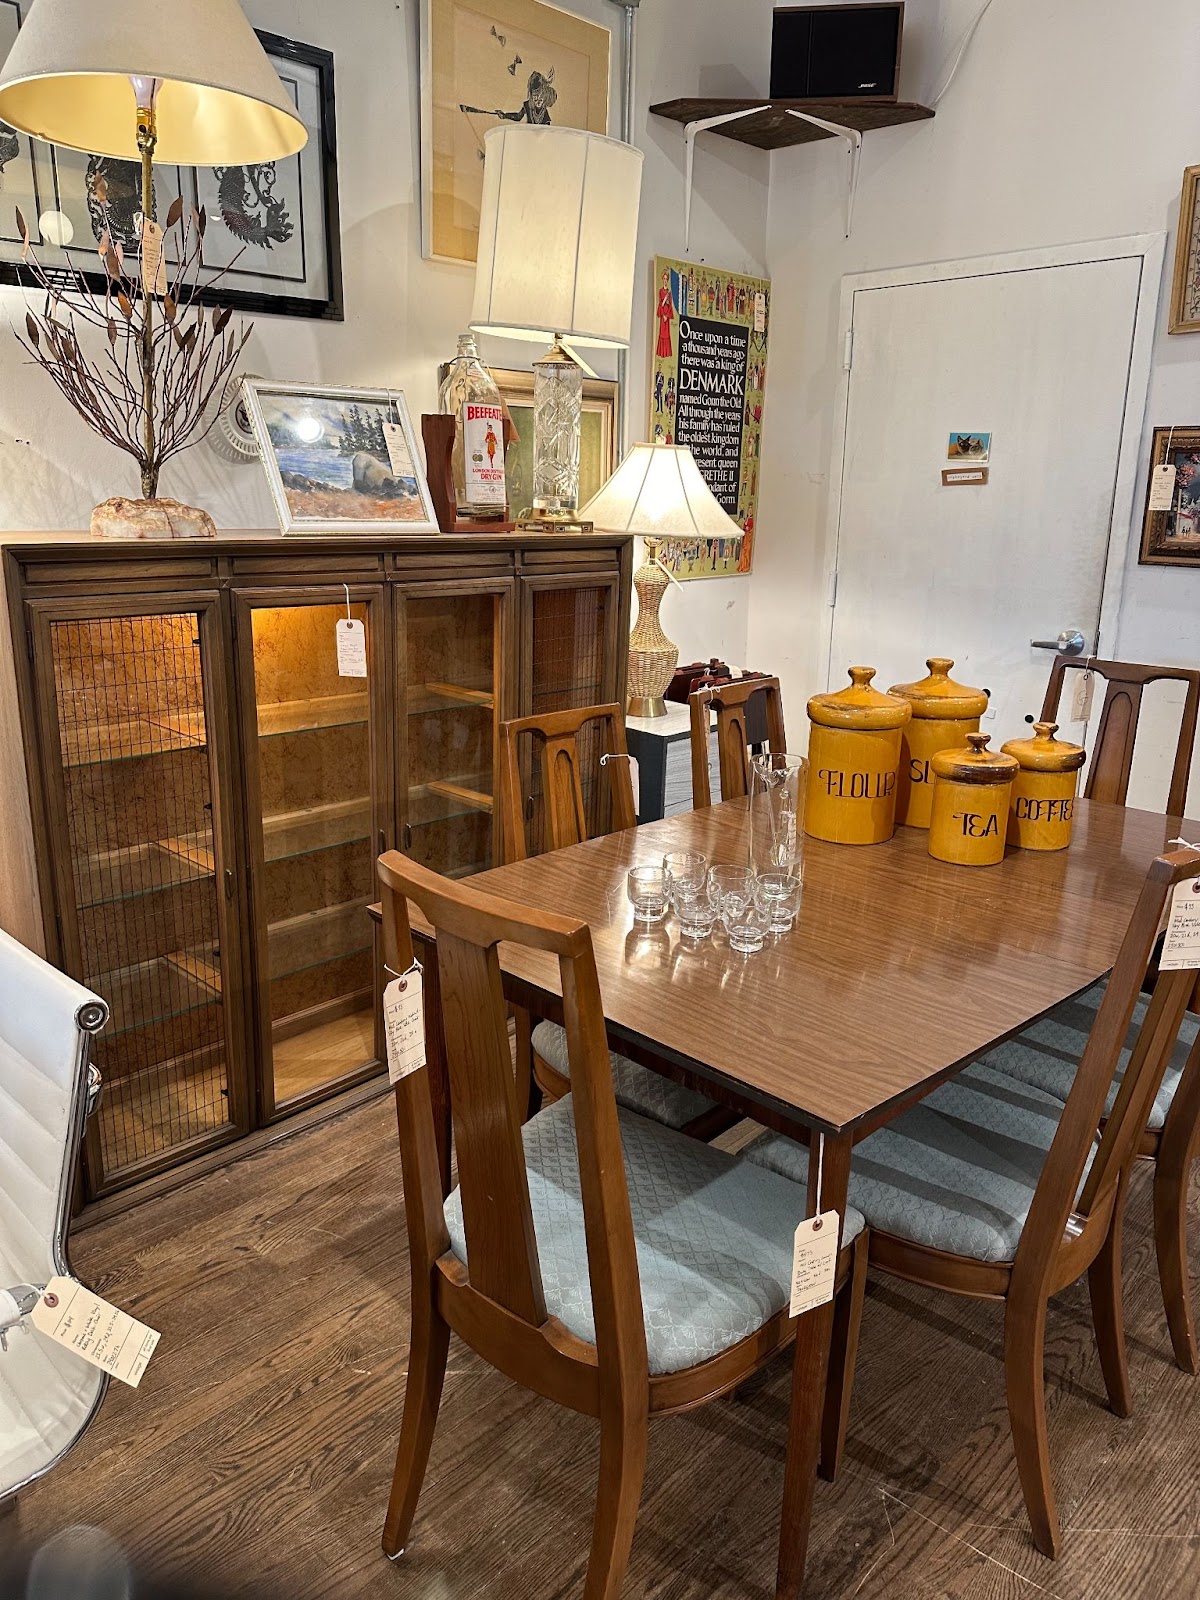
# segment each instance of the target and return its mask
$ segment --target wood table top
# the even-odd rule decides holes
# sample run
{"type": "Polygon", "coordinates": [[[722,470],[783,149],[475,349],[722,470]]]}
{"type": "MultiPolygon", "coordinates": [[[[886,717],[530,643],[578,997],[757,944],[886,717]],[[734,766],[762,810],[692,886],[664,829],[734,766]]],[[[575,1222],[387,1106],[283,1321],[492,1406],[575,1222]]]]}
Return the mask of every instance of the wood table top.
{"type": "MultiPolygon", "coordinates": [[[[1124,807],[1079,801],[1072,847],[1057,853],[1010,850],[1002,864],[988,868],[958,867],[928,857],[925,832],[902,827],[886,845],[848,848],[806,839],[803,903],[794,929],[751,956],[732,951],[719,928],[695,950],[683,947],[673,918],[646,934],[635,931],[625,883],[630,865],[657,864],[668,849],[700,849],[716,864],[746,859],[745,800],[680,815],[490,871],[472,880],[476,887],[590,922],[610,1041],[642,1060],[665,1059],[679,1077],[733,1104],[765,1110],[766,1121],[863,1134],[982,1052],[1110,971],[1151,860],[1178,834],[1200,839],[1200,825],[1124,807]]],[[[502,944],[499,955],[514,998],[553,1017],[560,1014],[557,965],[552,958],[502,944]]]]}

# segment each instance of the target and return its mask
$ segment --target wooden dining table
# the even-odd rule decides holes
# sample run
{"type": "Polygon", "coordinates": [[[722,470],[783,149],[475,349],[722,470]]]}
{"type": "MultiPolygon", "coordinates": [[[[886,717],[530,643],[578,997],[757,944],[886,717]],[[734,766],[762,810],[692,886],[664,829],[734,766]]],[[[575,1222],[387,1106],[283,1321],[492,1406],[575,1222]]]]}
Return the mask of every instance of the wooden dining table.
{"type": "MultiPolygon", "coordinates": [[[[659,863],[668,850],[702,850],[712,864],[747,860],[746,802],[741,800],[687,813],[492,870],[473,879],[474,886],[535,907],[577,917],[590,924],[611,1047],[763,1124],[811,1143],[818,1157],[809,1163],[808,1212],[845,1211],[852,1147],[985,1051],[1110,971],[1150,863],[1172,837],[1200,838],[1200,826],[1129,808],[1078,801],[1073,843],[1058,854],[1010,850],[1000,864],[984,869],[953,866],[929,858],[926,832],[903,828],[886,844],[855,848],[806,840],[801,908],[794,928],[751,955],[734,952],[719,929],[695,945],[685,941],[673,919],[648,929],[635,926],[625,884],[630,866],[659,863]]],[[[801,1592],[809,1536],[832,1321],[832,1305],[798,1318],[776,1588],[777,1600],[794,1600],[801,1592]]],[[[509,999],[539,1016],[562,1020],[557,961],[535,951],[500,945],[500,962],[509,999]]]]}

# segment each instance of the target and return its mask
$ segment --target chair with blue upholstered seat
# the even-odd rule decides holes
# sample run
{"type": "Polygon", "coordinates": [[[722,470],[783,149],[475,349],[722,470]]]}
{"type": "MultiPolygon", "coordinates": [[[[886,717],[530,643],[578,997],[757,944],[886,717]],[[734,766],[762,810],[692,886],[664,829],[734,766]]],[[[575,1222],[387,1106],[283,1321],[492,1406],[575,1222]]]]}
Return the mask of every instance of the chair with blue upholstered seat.
{"type": "MultiPolygon", "coordinates": [[[[1094,1014],[1065,1100],[1000,1068],[1013,1054],[1003,1045],[859,1144],[853,1153],[848,1198],[868,1218],[871,1264],[896,1276],[957,1294],[1005,1301],[1005,1379],[1015,1455],[1035,1543],[1047,1556],[1059,1553],[1060,1533],[1048,1453],[1042,1364],[1048,1299],[1087,1272],[1101,1364],[1111,1408],[1124,1417],[1131,1409],[1121,1301],[1121,1234],[1128,1173],[1158,1094],[1185,1011],[1194,973],[1162,973],[1147,1004],[1139,996],[1163,911],[1174,885],[1198,874],[1200,852],[1184,850],[1157,859],[1152,865],[1109,981],[1094,1014]],[[1142,1020],[1127,1054],[1122,1051],[1136,1011],[1142,1020]]],[[[748,1158],[798,1182],[807,1177],[807,1151],[770,1134],[749,1148],[748,1158]]],[[[1200,1074],[1200,1045],[1193,1046],[1183,1074],[1185,1084],[1200,1074]]]]}
{"type": "MultiPolygon", "coordinates": [[[[616,1105],[590,930],[576,920],[532,911],[447,880],[394,853],[380,858],[385,960],[395,973],[411,971],[413,953],[406,901],[412,900],[435,931],[442,1026],[426,1025],[428,1065],[399,1079],[396,1095],[412,1285],[412,1330],[402,1428],[382,1543],[389,1557],[400,1554],[410,1531],[433,1439],[452,1329],[491,1365],[542,1396],[600,1421],[600,1477],[584,1600],[616,1600],[637,1518],[650,1416],[684,1410],[732,1390],[791,1341],[796,1327],[788,1310],[794,1230],[807,1211],[807,1190],[616,1105]],[[503,940],[557,956],[572,1063],[572,1092],[526,1121],[511,1068],[497,945],[503,940]],[[433,1077],[448,1085],[460,1186],[444,1198],[434,1122],[433,1077]]],[[[847,1212],[839,1255],[836,1322],[842,1332],[843,1363],[831,1369],[822,1446],[827,1458],[839,1452],[866,1266],[866,1235],[861,1216],[847,1212]]]]}
{"type": "MultiPolygon", "coordinates": [[[[560,849],[610,831],[634,828],[637,824],[623,717],[619,705],[605,705],[512,719],[501,724],[501,813],[505,861],[523,860],[546,849],[560,849]],[[523,761],[525,741],[535,747],[527,764],[523,761]]],[[[618,1104],[654,1120],[704,1139],[730,1128],[737,1118],[706,1097],[615,1052],[611,1057],[618,1104]]],[[[570,1066],[565,1032],[561,1025],[544,1019],[533,1025],[525,1014],[517,1014],[518,1064],[523,1078],[549,1099],[558,1099],[570,1091],[570,1066]]]]}

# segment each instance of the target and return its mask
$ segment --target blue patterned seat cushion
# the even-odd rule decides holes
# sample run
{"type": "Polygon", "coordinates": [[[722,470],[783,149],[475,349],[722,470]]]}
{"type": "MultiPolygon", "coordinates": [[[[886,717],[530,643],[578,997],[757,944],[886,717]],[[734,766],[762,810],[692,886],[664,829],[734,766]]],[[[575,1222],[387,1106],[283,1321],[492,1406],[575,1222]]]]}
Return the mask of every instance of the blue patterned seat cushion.
{"type": "MultiPolygon", "coordinates": [[[[751,1334],[789,1303],[794,1231],[805,1216],[806,1192],[776,1175],[618,1107],[640,1278],[650,1373],[678,1371],[709,1359],[751,1334]]],[[[582,1340],[596,1342],[572,1102],[568,1095],[531,1119],[523,1128],[531,1206],[547,1310],[582,1340]]],[[[445,1203],[445,1216],[454,1256],[468,1263],[460,1194],[456,1188],[445,1203]]],[[[851,1212],[842,1231],[845,1244],[863,1229],[863,1217],[851,1212]]]]}
{"type": "MultiPolygon", "coordinates": [[[[849,1202],[863,1213],[870,1227],[927,1246],[982,1261],[1012,1261],[1064,1105],[1059,1099],[993,1068],[975,1065],[854,1147],[849,1187],[849,1202]]],[[[798,1182],[807,1181],[808,1150],[783,1136],[765,1134],[748,1147],[745,1158],[798,1182]]]]}
{"type": "MultiPolygon", "coordinates": [[[[610,1051],[616,1099],[619,1105],[672,1129],[682,1129],[697,1118],[715,1109],[714,1101],[630,1060],[610,1051]]],[[[566,1031],[558,1024],[542,1021],[532,1032],[533,1049],[561,1076],[571,1078],[566,1031]]]]}
{"type": "MultiPolygon", "coordinates": [[[[1005,1073],[1065,1101],[1073,1083],[1076,1070],[1106,988],[1103,981],[1057,1007],[1021,1033],[988,1051],[968,1073],[983,1065],[997,1067],[1005,1073]]],[[[1150,1130],[1162,1130],[1190,1051],[1200,1029],[1200,1019],[1187,1012],[1147,1121],[1150,1130]]],[[[1123,1077],[1149,1004],[1144,996],[1136,1004],[1130,1030],[1120,1056],[1117,1078],[1123,1077]]],[[[1119,1081],[1114,1081],[1105,1104],[1109,1112],[1118,1093],[1119,1081]]]]}

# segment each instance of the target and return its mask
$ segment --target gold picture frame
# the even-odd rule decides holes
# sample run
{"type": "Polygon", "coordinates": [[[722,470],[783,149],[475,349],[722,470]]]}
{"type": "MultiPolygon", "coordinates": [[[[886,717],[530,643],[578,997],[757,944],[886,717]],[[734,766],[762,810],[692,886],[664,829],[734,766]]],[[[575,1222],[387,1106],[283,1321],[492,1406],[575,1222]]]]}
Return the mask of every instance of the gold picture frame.
{"type": "MultiPolygon", "coordinates": [[[[615,381],[584,378],[579,500],[581,508],[595,495],[617,468],[616,418],[618,385],[615,381]]],[[[518,436],[508,448],[506,467],[510,505],[517,511],[532,504],[533,420],[533,372],[524,370],[489,368],[508,409],[518,436]]]]}
{"type": "Polygon", "coordinates": [[[1197,207],[1197,197],[1200,190],[1200,165],[1192,165],[1185,170],[1182,191],[1175,262],[1170,307],[1169,334],[1200,332],[1200,214],[1197,207]]]}
{"type": "Polygon", "coordinates": [[[1139,565],[1200,566],[1200,426],[1175,426],[1154,428],[1139,565]],[[1176,484],[1172,508],[1165,510],[1152,510],[1150,504],[1150,487],[1154,481],[1155,469],[1169,463],[1176,468],[1176,484]]]}
{"type": "Polygon", "coordinates": [[[424,258],[473,264],[477,258],[478,222],[482,193],[484,136],[502,121],[568,126],[607,134],[612,31],[541,0],[421,0],[421,69],[422,251],[424,258]]]}

